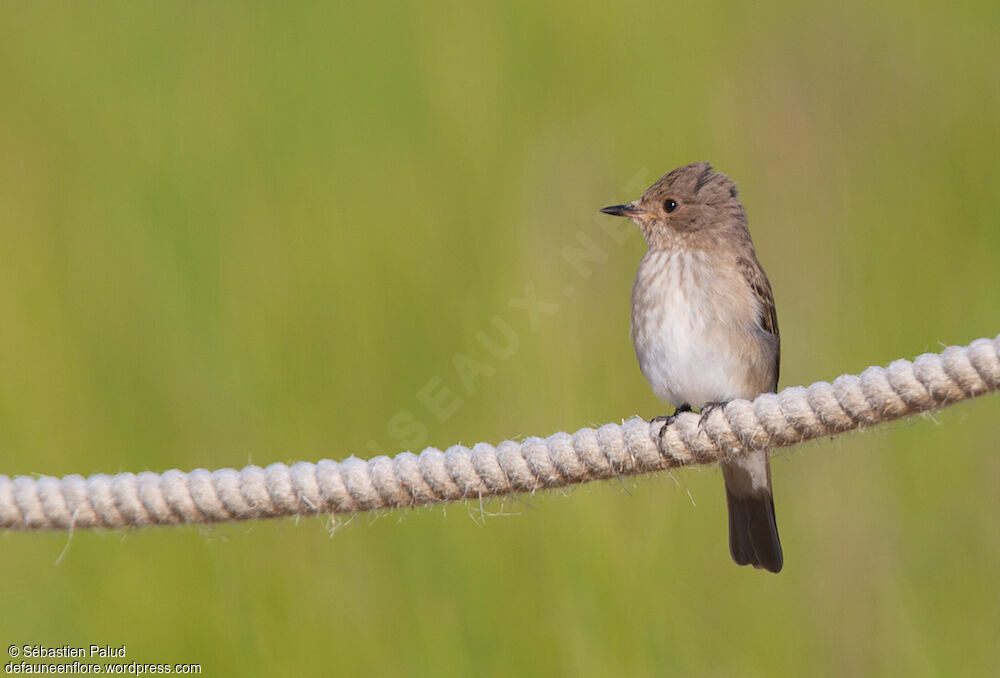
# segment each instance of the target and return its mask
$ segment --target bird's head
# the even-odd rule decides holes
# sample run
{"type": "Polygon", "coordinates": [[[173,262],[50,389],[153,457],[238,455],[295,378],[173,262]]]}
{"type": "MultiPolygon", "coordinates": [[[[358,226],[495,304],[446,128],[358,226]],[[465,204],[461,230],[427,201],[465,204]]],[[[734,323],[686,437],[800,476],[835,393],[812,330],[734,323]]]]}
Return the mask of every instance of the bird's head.
{"type": "Polygon", "coordinates": [[[708,162],[699,162],[680,167],[661,177],[638,199],[626,204],[602,208],[603,213],[631,218],[639,227],[651,248],[672,246],[698,234],[735,228],[746,229],[745,212],[737,197],[736,185],[726,176],[713,170],[708,162]]]}

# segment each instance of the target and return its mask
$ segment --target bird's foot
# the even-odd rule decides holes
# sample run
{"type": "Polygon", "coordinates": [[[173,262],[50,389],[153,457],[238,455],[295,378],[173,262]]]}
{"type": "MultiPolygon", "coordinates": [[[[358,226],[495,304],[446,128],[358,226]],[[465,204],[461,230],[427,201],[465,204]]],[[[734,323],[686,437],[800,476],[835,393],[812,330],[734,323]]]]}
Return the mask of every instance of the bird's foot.
{"type": "Polygon", "coordinates": [[[723,407],[727,403],[723,402],[709,402],[702,406],[699,411],[700,415],[699,424],[699,428],[703,430],[707,421],[708,416],[715,410],[723,407]]]}
{"type": "Polygon", "coordinates": [[[672,415],[663,415],[657,416],[650,420],[650,424],[664,422],[659,433],[661,440],[666,430],[676,419],[679,414],[691,411],[691,405],[684,404],[683,406],[677,407],[672,415]]]}

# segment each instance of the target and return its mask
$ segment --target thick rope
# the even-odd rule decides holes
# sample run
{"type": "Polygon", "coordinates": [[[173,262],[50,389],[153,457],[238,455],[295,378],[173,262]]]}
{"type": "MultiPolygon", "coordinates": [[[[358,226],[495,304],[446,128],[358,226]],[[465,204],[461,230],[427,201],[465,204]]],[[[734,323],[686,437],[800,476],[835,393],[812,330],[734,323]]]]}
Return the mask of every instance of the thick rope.
{"type": "Polygon", "coordinates": [[[352,457],[340,462],[327,460],[235,469],[127,473],[56,477],[0,476],[0,528],[14,530],[103,528],[235,521],[295,515],[332,514],[407,507],[541,490],[602,479],[647,473],[681,466],[712,463],[745,450],[784,447],[936,409],[1000,389],[1000,337],[976,340],[966,347],[950,347],[938,354],[923,354],[914,361],[896,360],[886,368],[870,367],[859,375],[841,375],[833,383],[817,382],[808,387],[790,387],[776,394],[763,394],[753,401],[735,400],[706,414],[682,413],[660,434],[664,423],[632,418],[619,425],[612,424],[547,437],[441,450],[429,447],[418,455],[407,452],[365,460],[352,457]]]}

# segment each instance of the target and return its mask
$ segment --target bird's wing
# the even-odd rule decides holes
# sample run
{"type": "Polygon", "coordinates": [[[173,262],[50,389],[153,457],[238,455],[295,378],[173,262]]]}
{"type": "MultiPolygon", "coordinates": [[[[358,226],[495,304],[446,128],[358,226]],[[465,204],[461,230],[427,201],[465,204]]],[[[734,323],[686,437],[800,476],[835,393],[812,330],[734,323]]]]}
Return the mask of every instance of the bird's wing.
{"type": "Polygon", "coordinates": [[[741,271],[745,279],[760,302],[760,316],[759,320],[761,328],[775,339],[775,359],[774,363],[773,388],[776,389],[778,380],[780,365],[780,338],[773,295],[769,280],[755,257],[741,257],[738,262],[741,271]]]}

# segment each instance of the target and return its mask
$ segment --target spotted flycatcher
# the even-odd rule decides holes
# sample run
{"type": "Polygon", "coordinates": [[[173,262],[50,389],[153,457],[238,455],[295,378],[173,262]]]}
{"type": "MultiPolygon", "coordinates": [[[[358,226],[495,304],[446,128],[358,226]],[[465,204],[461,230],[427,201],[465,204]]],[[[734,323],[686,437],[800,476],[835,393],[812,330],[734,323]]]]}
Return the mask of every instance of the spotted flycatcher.
{"type": "MultiPolygon", "coordinates": [[[[735,184],[705,162],[680,167],[659,179],[637,201],[600,210],[607,214],[629,217],[638,225],[649,247],[640,264],[632,293],[631,334],[641,370],[657,396],[675,405],[675,414],[698,407],[704,414],[707,407],[736,398],[752,399],[762,392],[775,392],[779,375],[780,342],[772,289],[755,253],[735,184]]],[[[745,450],[721,463],[728,504],[730,549],[734,562],[779,573],[784,561],[775,519],[768,451],[745,450]]]]}

